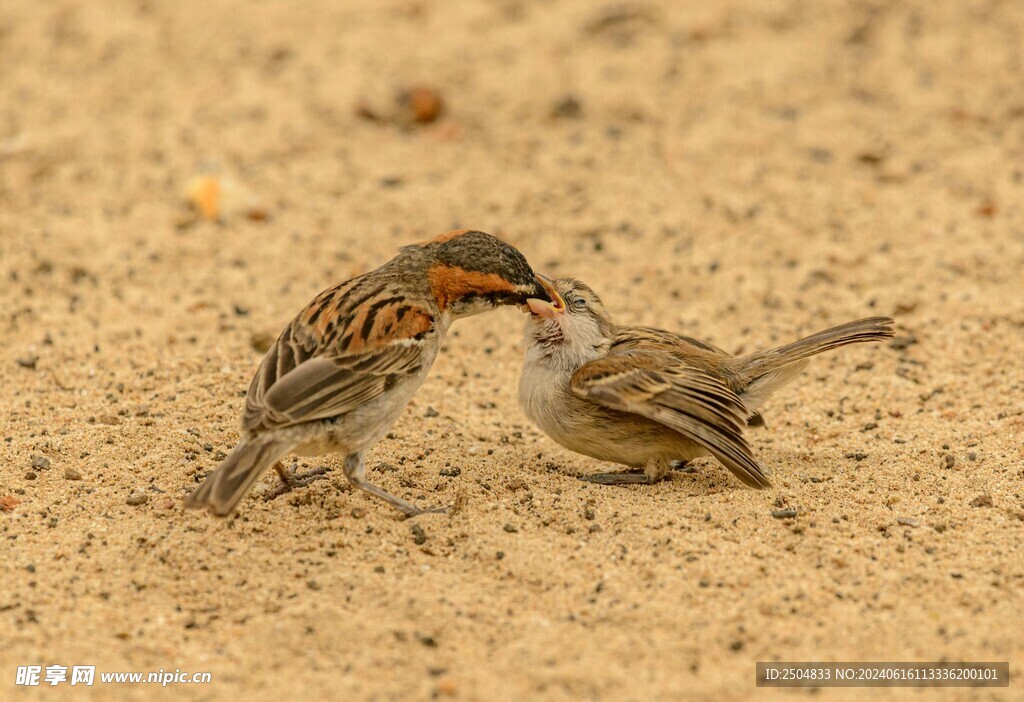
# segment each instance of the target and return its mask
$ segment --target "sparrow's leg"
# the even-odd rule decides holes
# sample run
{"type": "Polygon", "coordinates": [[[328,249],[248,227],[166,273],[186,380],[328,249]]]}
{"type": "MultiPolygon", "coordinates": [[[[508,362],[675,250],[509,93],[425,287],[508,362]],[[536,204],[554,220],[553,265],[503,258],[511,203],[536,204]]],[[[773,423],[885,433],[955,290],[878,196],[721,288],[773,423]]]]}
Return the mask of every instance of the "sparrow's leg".
{"type": "Polygon", "coordinates": [[[412,517],[426,513],[445,513],[445,508],[435,508],[421,509],[409,502],[390,494],[381,488],[365,480],[365,459],[364,451],[347,455],[344,464],[344,473],[352,485],[387,502],[399,510],[407,517],[412,517]]]}
{"type": "Polygon", "coordinates": [[[603,473],[581,477],[584,481],[607,485],[646,484],[652,484],[665,479],[671,470],[672,462],[661,460],[649,461],[644,469],[610,473],[603,473]]]}
{"type": "Polygon", "coordinates": [[[285,468],[279,460],[273,467],[281,480],[281,484],[266,493],[264,497],[264,501],[270,501],[296,488],[305,486],[324,476],[331,469],[325,466],[317,467],[299,475],[294,464],[290,470],[285,468]]]}

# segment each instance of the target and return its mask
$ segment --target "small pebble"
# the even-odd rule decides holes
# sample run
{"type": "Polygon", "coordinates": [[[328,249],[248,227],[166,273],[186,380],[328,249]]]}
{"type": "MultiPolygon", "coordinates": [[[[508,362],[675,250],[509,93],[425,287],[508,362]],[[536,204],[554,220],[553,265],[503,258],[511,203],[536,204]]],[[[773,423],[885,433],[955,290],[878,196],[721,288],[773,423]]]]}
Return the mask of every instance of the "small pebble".
{"type": "Polygon", "coordinates": [[[518,533],[518,528],[514,525],[510,523],[506,523],[503,528],[505,532],[512,533],[518,533]]]}
{"type": "Polygon", "coordinates": [[[132,506],[138,506],[147,502],[149,498],[148,494],[140,492],[134,492],[126,498],[126,504],[132,506]]]}
{"type": "Polygon", "coordinates": [[[30,370],[36,370],[38,360],[39,360],[38,356],[31,356],[18,358],[16,360],[17,365],[23,368],[30,370]]]}
{"type": "Polygon", "coordinates": [[[413,535],[413,540],[416,545],[422,545],[427,541],[427,536],[423,528],[419,524],[415,524],[411,526],[411,531],[413,535]]]}
{"type": "Polygon", "coordinates": [[[356,519],[360,519],[364,517],[367,512],[362,508],[357,507],[351,510],[351,516],[356,519]]]}
{"type": "Polygon", "coordinates": [[[947,469],[952,469],[955,465],[955,457],[951,454],[946,454],[944,457],[944,467],[947,469]]]}
{"type": "MultiPolygon", "coordinates": [[[[253,221],[262,221],[268,218],[268,213],[261,203],[248,188],[235,179],[220,175],[204,174],[193,177],[187,184],[183,196],[186,203],[192,208],[194,215],[209,221],[225,221],[239,216],[243,216],[253,221]]],[[[183,218],[178,221],[178,226],[187,226],[191,224],[191,219],[183,218]]]]}
{"type": "Polygon", "coordinates": [[[23,477],[27,480],[34,480],[38,477],[36,473],[32,471],[27,471],[23,477]]]}
{"type": "Polygon", "coordinates": [[[31,456],[31,465],[33,469],[45,470],[49,470],[51,466],[51,462],[48,458],[40,456],[31,456]]]}
{"type": "Polygon", "coordinates": [[[890,343],[890,347],[896,350],[905,350],[911,346],[918,343],[916,336],[912,335],[902,336],[894,338],[890,343]]]}
{"type": "Polygon", "coordinates": [[[429,418],[433,418],[439,416],[439,412],[432,407],[428,407],[425,412],[423,416],[429,418]]]}
{"type": "Polygon", "coordinates": [[[582,113],[582,105],[578,98],[570,94],[561,98],[552,108],[549,116],[554,119],[577,119],[581,117],[582,113]]]}
{"type": "Polygon", "coordinates": [[[987,493],[984,493],[974,498],[970,503],[973,508],[993,507],[993,501],[991,495],[987,493]]]}
{"type": "Polygon", "coordinates": [[[69,480],[73,481],[82,480],[82,474],[77,470],[73,468],[66,468],[64,474],[65,480],[69,480]]]}
{"type": "Polygon", "coordinates": [[[786,508],[782,509],[776,509],[772,511],[771,516],[777,519],[785,519],[794,518],[798,515],[798,511],[794,508],[786,508]]]}
{"type": "Polygon", "coordinates": [[[916,528],[920,526],[920,521],[916,519],[908,517],[897,517],[897,523],[900,525],[916,528]]]}
{"type": "Polygon", "coordinates": [[[420,124],[428,124],[437,120],[443,111],[444,103],[439,93],[431,88],[422,86],[414,86],[400,93],[397,101],[402,114],[399,116],[405,121],[420,124]]]}

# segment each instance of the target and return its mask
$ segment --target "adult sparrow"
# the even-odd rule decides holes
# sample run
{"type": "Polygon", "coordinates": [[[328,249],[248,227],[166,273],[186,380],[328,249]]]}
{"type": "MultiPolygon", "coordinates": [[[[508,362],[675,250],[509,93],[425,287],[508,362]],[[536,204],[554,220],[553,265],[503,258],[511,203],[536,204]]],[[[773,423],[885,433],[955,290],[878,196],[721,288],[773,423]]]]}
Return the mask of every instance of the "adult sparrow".
{"type": "Polygon", "coordinates": [[[457,230],[419,244],[403,247],[399,254],[379,268],[321,292],[287,326],[266,354],[250,385],[241,420],[242,435],[239,444],[186,500],[186,508],[208,507],[215,515],[228,515],[266,469],[274,465],[283,479],[293,484],[303,481],[288,477],[279,461],[286,454],[314,455],[337,452],[344,455],[344,474],[354,486],[384,500],[410,517],[425,511],[365,480],[365,454],[392,425],[426,377],[454,320],[508,304],[521,306],[529,297],[543,302],[551,299],[522,254],[509,244],[479,231],[457,230]]]}
{"type": "Polygon", "coordinates": [[[745,427],[770,395],[799,375],[815,354],[849,344],[881,340],[893,337],[892,318],[872,317],[836,326],[787,345],[736,357],[703,341],[654,328],[616,326],[593,289],[575,279],[550,280],[540,275],[550,299],[528,299],[531,315],[526,324],[524,363],[518,396],[527,416],[555,441],[577,453],[643,470],[590,476],[588,480],[604,484],[652,483],[667,477],[673,463],[711,454],[751,488],[770,487],[744,436],[745,427]]]}

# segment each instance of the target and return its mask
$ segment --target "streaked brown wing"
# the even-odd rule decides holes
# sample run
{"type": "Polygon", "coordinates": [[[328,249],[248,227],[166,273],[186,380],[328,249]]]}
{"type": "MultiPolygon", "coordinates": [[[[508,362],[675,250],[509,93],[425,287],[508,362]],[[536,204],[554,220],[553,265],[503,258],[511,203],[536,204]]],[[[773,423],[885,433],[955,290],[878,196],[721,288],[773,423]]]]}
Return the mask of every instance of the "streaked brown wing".
{"type": "Polygon", "coordinates": [[[658,329],[646,327],[621,327],[613,342],[612,352],[660,352],[672,357],[673,361],[666,363],[666,367],[680,366],[703,372],[716,378],[720,378],[723,384],[735,393],[739,392],[740,386],[732,363],[733,357],[723,350],[707,342],[658,329]]]}
{"type": "Polygon", "coordinates": [[[729,356],[728,352],[706,341],[656,328],[650,327],[622,327],[619,334],[613,341],[613,349],[627,350],[639,344],[649,347],[653,344],[667,350],[674,350],[678,351],[681,344],[687,344],[699,350],[725,356],[729,356]]]}
{"type": "Polygon", "coordinates": [[[571,387],[576,394],[616,410],[634,413],[661,423],[703,446],[747,485],[756,488],[770,487],[769,482],[757,464],[743,434],[749,412],[737,395],[722,382],[701,369],[687,366],[671,354],[661,351],[618,351],[584,365],[572,376],[571,387]]]}
{"type": "Polygon", "coordinates": [[[402,380],[414,374],[420,369],[422,357],[422,340],[399,340],[373,351],[332,358],[318,357],[305,361],[279,379],[262,397],[262,404],[257,407],[247,404],[242,426],[249,431],[289,426],[342,415],[376,398],[402,380]]]}
{"type": "Polygon", "coordinates": [[[392,288],[364,276],[325,291],[292,321],[265,356],[250,385],[242,420],[243,430],[254,431],[277,428],[338,416],[372,400],[420,369],[423,358],[423,345],[434,328],[433,314],[410,303],[392,288]]]}

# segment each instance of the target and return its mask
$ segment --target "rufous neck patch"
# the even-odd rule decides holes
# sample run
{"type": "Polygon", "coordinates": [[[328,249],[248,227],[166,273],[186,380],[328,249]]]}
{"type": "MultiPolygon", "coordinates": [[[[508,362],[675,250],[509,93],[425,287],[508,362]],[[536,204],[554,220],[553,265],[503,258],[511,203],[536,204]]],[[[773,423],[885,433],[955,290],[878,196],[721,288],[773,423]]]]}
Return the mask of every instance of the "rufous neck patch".
{"type": "Polygon", "coordinates": [[[458,267],[438,263],[431,266],[428,272],[428,278],[432,291],[436,298],[440,307],[443,311],[453,302],[470,294],[485,294],[505,292],[515,292],[513,285],[499,275],[492,273],[483,273],[471,271],[458,267]]]}

